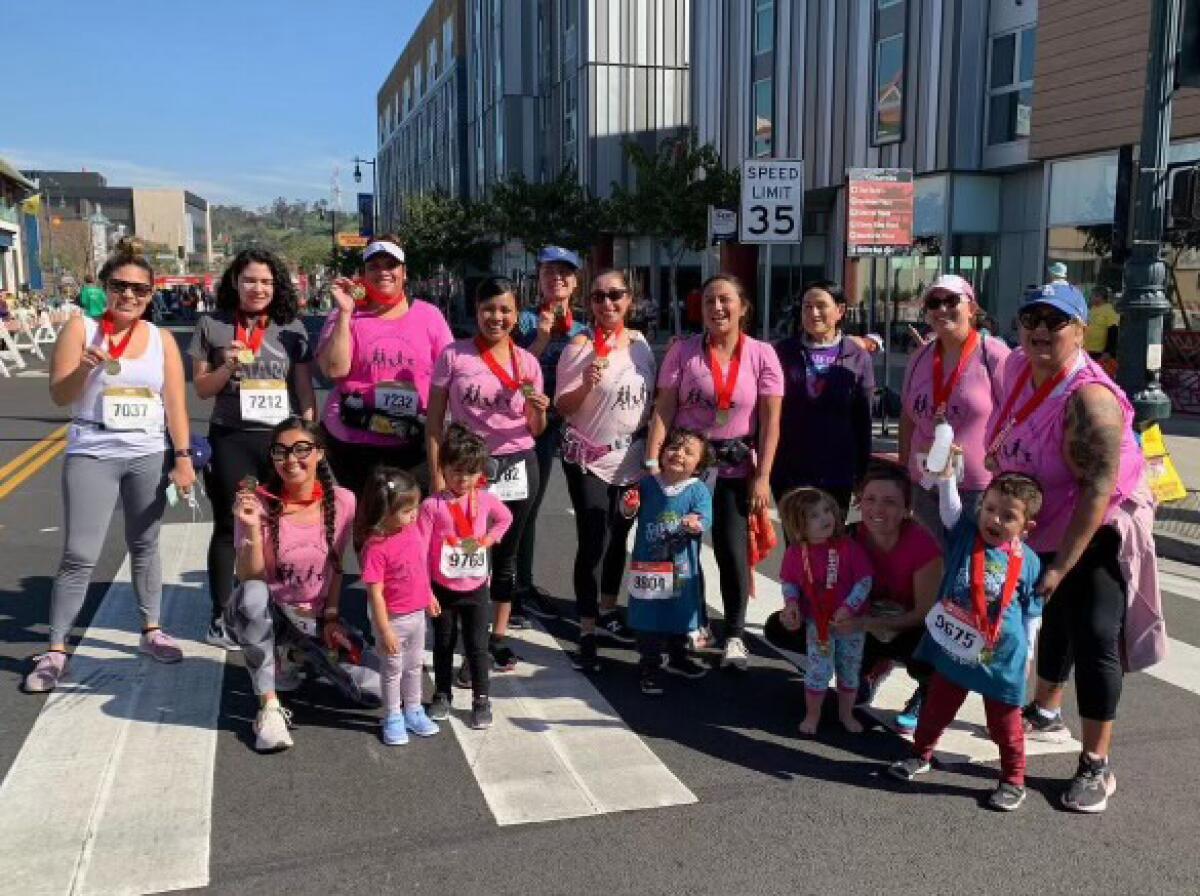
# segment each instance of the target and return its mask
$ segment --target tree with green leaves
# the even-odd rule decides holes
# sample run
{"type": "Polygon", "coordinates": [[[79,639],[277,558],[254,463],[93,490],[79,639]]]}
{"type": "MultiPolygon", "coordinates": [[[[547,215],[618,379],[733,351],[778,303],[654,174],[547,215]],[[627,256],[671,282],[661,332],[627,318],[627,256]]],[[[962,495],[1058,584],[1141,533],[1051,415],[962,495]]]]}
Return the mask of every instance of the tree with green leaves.
{"type": "Polygon", "coordinates": [[[462,281],[469,269],[486,269],[496,244],[490,233],[490,213],[484,206],[440,193],[412,195],[405,202],[405,215],[398,234],[403,242],[409,276],[415,280],[431,278],[444,272],[462,281]]]}
{"type": "Polygon", "coordinates": [[[678,293],[678,267],[686,250],[703,250],[707,243],[708,207],[732,205],[737,202],[740,174],[725,169],[715,148],[709,144],[700,145],[693,130],[680,136],[663,140],[652,151],[635,141],[625,141],[624,152],[634,170],[635,180],[632,189],[613,182],[612,209],[617,229],[629,234],[646,236],[665,249],[669,265],[670,298],[674,331],[678,336],[682,331],[681,309],[678,293]]]}
{"type": "Polygon", "coordinates": [[[515,239],[521,241],[527,254],[534,255],[546,245],[560,245],[586,252],[611,225],[607,203],[595,197],[579,182],[573,167],[568,165],[551,181],[544,183],[531,182],[519,173],[513,173],[492,186],[489,196],[492,228],[504,240],[515,239]]]}

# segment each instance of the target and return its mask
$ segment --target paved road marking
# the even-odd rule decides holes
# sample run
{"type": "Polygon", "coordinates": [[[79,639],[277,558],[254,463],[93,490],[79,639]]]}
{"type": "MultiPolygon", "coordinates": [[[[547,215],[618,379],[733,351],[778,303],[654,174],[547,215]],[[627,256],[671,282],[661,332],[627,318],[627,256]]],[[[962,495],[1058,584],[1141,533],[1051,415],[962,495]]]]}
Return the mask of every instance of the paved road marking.
{"type": "Polygon", "coordinates": [[[63,425],[34,444],[0,468],[0,482],[30,461],[39,454],[52,447],[54,443],[65,438],[68,426],[63,425]]]}
{"type": "Polygon", "coordinates": [[[166,667],[136,653],[139,626],[127,557],[71,661],[67,680],[46,702],[0,789],[0,894],[19,896],[152,893],[208,885],[212,788],[225,654],[201,642],[208,620],[208,600],[197,585],[182,583],[183,574],[203,569],[209,529],[207,524],[164,525],[161,542],[164,587],[163,626],[178,637],[186,658],[182,664],[166,667]]]}
{"type": "MultiPolygon", "coordinates": [[[[509,633],[523,661],[513,672],[495,675],[489,680],[495,721],[492,729],[477,731],[467,727],[465,711],[452,714],[450,723],[498,825],[512,825],[695,803],[697,799],[626,724],[588,680],[573,668],[555,638],[539,627],[509,633]]],[[[461,690],[454,696],[460,707],[469,706],[469,698],[461,690]]]]}
{"type": "Polygon", "coordinates": [[[1146,674],[1195,694],[1200,694],[1200,648],[1178,640],[1169,638],[1167,656],[1164,661],[1146,670],[1146,674]]]}
{"type": "Polygon", "coordinates": [[[1159,570],[1160,590],[1180,597],[1200,602],[1200,581],[1199,581],[1165,571],[1159,570]]]}

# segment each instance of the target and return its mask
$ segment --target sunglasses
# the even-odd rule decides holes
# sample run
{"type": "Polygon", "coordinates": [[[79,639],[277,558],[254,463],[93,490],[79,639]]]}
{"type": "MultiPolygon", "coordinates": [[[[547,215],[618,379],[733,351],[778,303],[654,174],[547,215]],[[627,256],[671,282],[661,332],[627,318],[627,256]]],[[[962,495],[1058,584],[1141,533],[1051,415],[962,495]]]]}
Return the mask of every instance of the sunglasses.
{"type": "Polygon", "coordinates": [[[1044,324],[1050,332],[1057,332],[1065,327],[1072,320],[1070,316],[1058,310],[1048,306],[1040,306],[1018,312],[1018,320],[1023,328],[1031,331],[1037,329],[1040,325],[1044,324]]]}
{"type": "Polygon", "coordinates": [[[600,304],[606,301],[617,304],[629,294],[629,289],[612,289],[610,290],[595,290],[590,293],[589,298],[593,304],[600,304]]]}
{"type": "Polygon", "coordinates": [[[118,279],[110,279],[106,285],[107,290],[115,295],[122,295],[127,291],[132,291],[134,295],[140,298],[144,298],[150,296],[154,290],[151,284],[127,281],[118,279]]]}
{"type": "Polygon", "coordinates": [[[943,292],[933,293],[926,297],[924,304],[925,310],[930,311],[936,311],[943,308],[947,310],[951,310],[957,307],[961,302],[963,297],[955,293],[943,292]]]}
{"type": "Polygon", "coordinates": [[[299,441],[289,446],[277,443],[270,446],[268,453],[271,460],[276,463],[283,463],[291,454],[299,461],[303,461],[309,458],[317,448],[314,442],[306,441],[299,441]]]}

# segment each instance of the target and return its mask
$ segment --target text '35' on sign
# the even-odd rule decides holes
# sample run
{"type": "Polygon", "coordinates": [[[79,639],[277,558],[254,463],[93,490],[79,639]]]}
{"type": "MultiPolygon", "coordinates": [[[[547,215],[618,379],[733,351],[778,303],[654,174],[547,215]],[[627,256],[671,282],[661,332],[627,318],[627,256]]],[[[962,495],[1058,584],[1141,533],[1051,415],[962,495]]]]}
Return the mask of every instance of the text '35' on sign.
{"type": "Polygon", "coordinates": [[[743,161],[741,171],[740,225],[739,241],[743,243],[800,243],[802,236],[802,222],[804,191],[804,171],[802,159],[752,159],[743,161]]]}

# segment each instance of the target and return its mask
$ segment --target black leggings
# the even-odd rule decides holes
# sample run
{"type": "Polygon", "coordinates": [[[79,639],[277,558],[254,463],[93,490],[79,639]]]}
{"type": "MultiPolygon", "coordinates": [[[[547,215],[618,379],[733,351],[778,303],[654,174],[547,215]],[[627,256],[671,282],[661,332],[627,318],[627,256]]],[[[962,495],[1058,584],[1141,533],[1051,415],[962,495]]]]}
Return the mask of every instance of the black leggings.
{"type": "Polygon", "coordinates": [[[548,423],[546,430],[536,439],[535,448],[538,472],[538,488],[533,494],[533,500],[517,555],[516,591],[520,594],[533,588],[533,562],[535,549],[537,516],[551,477],[553,462],[561,441],[561,420],[554,416],[548,423]]]}
{"type": "Polygon", "coordinates": [[[267,452],[271,437],[271,430],[247,429],[211,424],[208,435],[212,450],[211,461],[204,474],[205,487],[210,500],[213,514],[213,527],[207,558],[207,565],[213,620],[219,617],[231,598],[235,573],[235,563],[233,502],[239,482],[247,476],[254,476],[262,482],[267,480],[272,468],[267,452]]]}
{"type": "Polygon", "coordinates": [[[516,585],[518,551],[525,532],[527,522],[536,503],[539,486],[539,470],[534,448],[523,452],[503,456],[502,467],[507,467],[521,461],[525,463],[528,491],[528,497],[518,501],[505,501],[505,505],[512,514],[512,523],[499,544],[493,546],[491,558],[493,569],[491,592],[492,602],[507,603],[512,601],[516,585]]]}
{"type": "Polygon", "coordinates": [[[327,457],[338,484],[352,492],[357,498],[361,498],[368,476],[377,465],[393,466],[412,472],[423,490],[428,490],[428,479],[427,470],[423,465],[425,458],[423,444],[401,448],[390,448],[346,442],[328,437],[327,457]]]}
{"type": "Polygon", "coordinates": [[[713,496],[714,522],[712,532],[713,551],[719,572],[724,618],[724,637],[742,637],[743,633],[749,588],[750,572],[747,554],[750,481],[744,478],[717,478],[713,496]]]}
{"type": "Polygon", "coordinates": [[[615,595],[619,593],[626,560],[626,540],[633,522],[620,512],[621,496],[626,488],[611,485],[578,465],[563,461],[563,468],[575,517],[577,537],[577,550],[574,562],[573,579],[578,616],[582,619],[595,619],[599,612],[599,594],[615,595]]]}
{"type": "Polygon", "coordinates": [[[441,607],[441,613],[432,619],[434,638],[433,652],[435,692],[449,695],[451,691],[454,653],[457,641],[460,619],[464,644],[464,655],[471,677],[473,694],[477,698],[487,696],[490,659],[487,648],[490,617],[487,586],[483,585],[472,591],[461,592],[449,589],[435,582],[431,588],[441,607]]]}
{"type": "MultiPolygon", "coordinates": [[[[1079,714],[1082,718],[1097,721],[1114,720],[1122,689],[1123,673],[1120,650],[1126,606],[1126,584],[1122,578],[1117,556],[1120,545],[1119,534],[1110,526],[1103,526],[1097,531],[1078,562],[1062,580],[1045,607],[1037,652],[1038,677],[1053,684],[1065,684],[1074,665],[1079,714]]],[[[1052,561],[1054,555],[1043,555],[1043,565],[1052,561]]]]}

